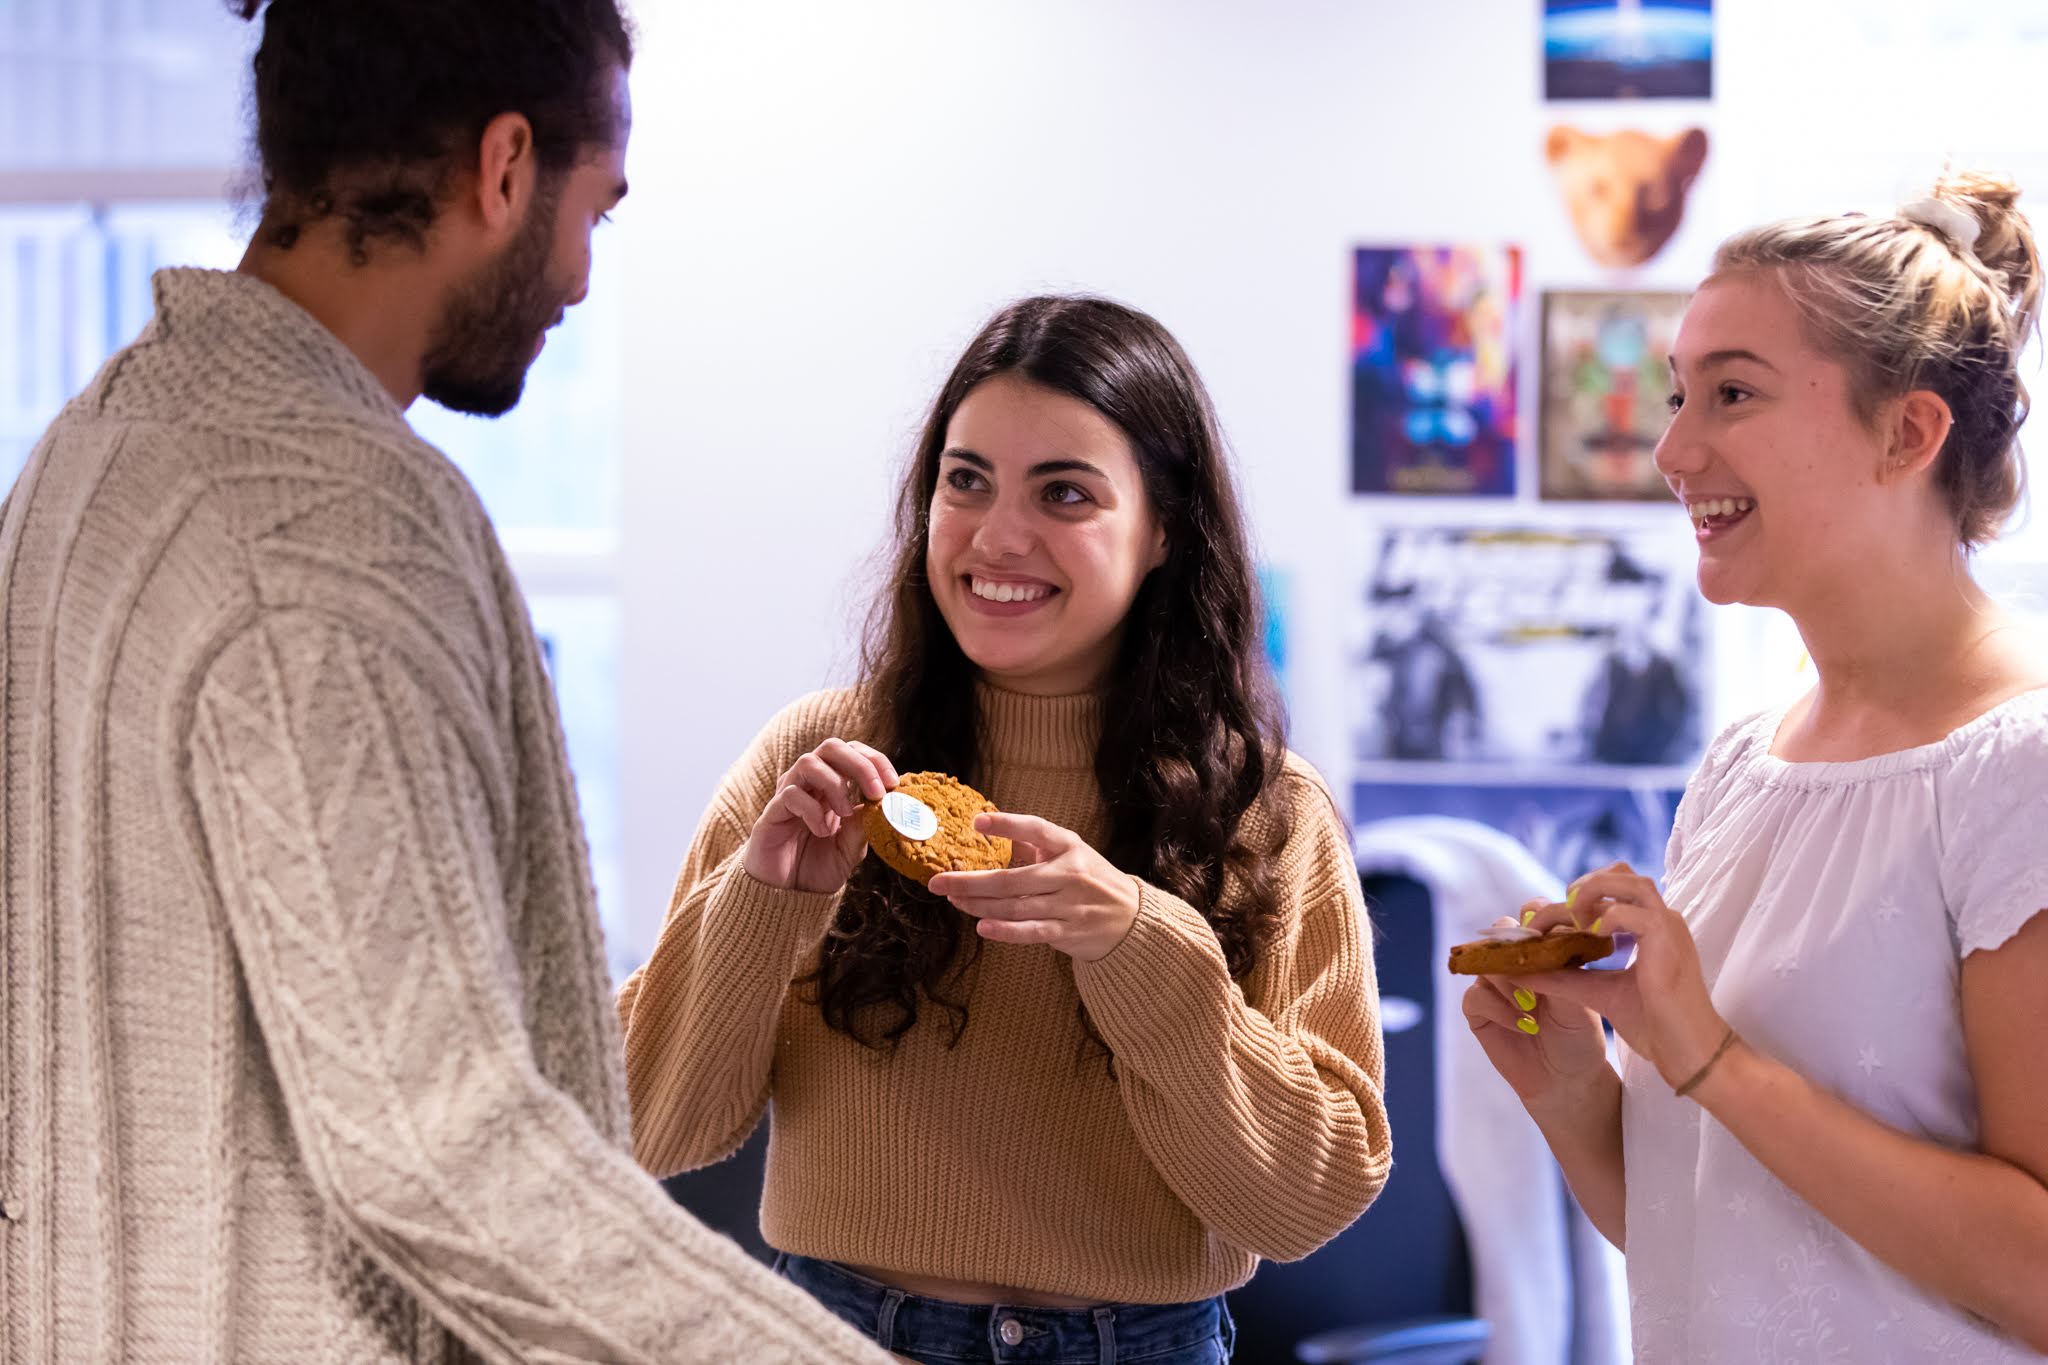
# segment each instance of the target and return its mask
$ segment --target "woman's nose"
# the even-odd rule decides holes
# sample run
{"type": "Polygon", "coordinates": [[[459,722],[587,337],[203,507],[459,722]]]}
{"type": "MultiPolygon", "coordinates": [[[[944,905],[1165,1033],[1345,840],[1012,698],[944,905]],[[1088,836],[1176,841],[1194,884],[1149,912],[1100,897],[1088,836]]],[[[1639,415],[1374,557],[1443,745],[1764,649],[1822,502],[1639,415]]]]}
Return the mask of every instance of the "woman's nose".
{"type": "Polygon", "coordinates": [[[1033,536],[1026,513],[1009,498],[998,497],[992,503],[976,527],[973,543],[978,553],[990,558],[1017,556],[1026,553],[1032,546],[1033,536]]]}

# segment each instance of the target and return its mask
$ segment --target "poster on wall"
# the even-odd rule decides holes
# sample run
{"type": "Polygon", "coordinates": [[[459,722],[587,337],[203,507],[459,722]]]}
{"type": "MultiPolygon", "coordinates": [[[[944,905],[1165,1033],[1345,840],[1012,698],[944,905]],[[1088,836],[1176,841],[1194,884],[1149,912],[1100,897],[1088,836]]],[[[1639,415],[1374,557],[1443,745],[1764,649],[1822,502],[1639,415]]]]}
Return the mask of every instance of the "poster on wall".
{"type": "Polygon", "coordinates": [[[1639,267],[1661,252],[1681,226],[1690,192],[1705,163],[1709,143],[1704,129],[1692,128],[1666,135],[1632,128],[1594,134],[1561,123],[1547,132],[1545,155],[1574,234],[1591,259],[1601,266],[1624,270],[1639,267]]]}
{"type": "Polygon", "coordinates": [[[1512,495],[1515,475],[1515,318],[1521,290],[1521,251],[1514,247],[1452,247],[1361,248],[1355,252],[1352,321],[1352,490],[1359,494],[1512,495]]]}
{"type": "Polygon", "coordinates": [[[1652,458],[1670,418],[1668,355],[1689,296],[1679,292],[1551,291],[1543,296],[1541,386],[1539,418],[1539,493],[1545,499],[1671,502],[1672,495],[1652,458]]]}
{"type": "Polygon", "coordinates": [[[1289,622],[1291,614],[1290,576],[1286,570],[1269,563],[1258,565],[1256,572],[1262,611],[1262,635],[1265,657],[1283,701],[1287,700],[1289,685],[1289,622]]]}
{"type": "Polygon", "coordinates": [[[1708,99],[1712,97],[1713,0],[1543,0],[1544,90],[1546,100],[1636,99],[1657,98],[1708,99]]]}
{"type": "Polygon", "coordinates": [[[1445,816],[1477,821],[1514,837],[1551,873],[1565,883],[1619,861],[1652,878],[1663,876],[1666,847],[1682,787],[1658,782],[1630,786],[1574,785],[1425,785],[1365,781],[1354,785],[1352,809],[1357,826],[1408,816],[1445,816]]]}
{"type": "Polygon", "coordinates": [[[1424,524],[1381,524],[1368,545],[1352,662],[1354,776],[1358,781],[1584,783],[1588,766],[1664,771],[1614,775],[1614,784],[1668,779],[1693,763],[1703,744],[1704,618],[1695,582],[1695,551],[1681,515],[1671,528],[1622,529],[1424,524]]]}

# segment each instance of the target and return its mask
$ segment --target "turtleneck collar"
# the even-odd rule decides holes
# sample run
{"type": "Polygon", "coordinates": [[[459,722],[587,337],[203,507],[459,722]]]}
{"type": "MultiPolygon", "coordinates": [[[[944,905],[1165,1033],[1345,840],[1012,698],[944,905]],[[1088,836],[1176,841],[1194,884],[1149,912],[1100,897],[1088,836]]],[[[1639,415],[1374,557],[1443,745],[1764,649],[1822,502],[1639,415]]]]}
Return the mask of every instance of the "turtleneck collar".
{"type": "Polygon", "coordinates": [[[985,759],[996,767],[1092,770],[1103,724],[1103,695],[1095,692],[1060,696],[1036,696],[1004,690],[984,681],[976,684],[982,748],[985,759]]]}

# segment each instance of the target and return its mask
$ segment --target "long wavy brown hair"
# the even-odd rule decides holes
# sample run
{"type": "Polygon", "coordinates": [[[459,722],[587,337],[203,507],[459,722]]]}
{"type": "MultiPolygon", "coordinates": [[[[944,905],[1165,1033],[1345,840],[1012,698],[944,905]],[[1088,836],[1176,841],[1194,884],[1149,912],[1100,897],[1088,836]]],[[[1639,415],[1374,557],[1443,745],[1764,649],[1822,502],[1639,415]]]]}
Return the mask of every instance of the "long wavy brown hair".
{"type": "MultiPolygon", "coordinates": [[[[1234,978],[1250,973],[1280,917],[1270,864],[1287,834],[1279,802],[1257,847],[1247,842],[1243,819],[1279,778],[1285,722],[1264,651],[1260,596],[1243,516],[1209,397],[1183,349],[1156,320],[1131,308],[1097,297],[1034,297],[1004,308],[971,341],[931,407],[897,499],[890,584],[874,603],[862,651],[862,734],[904,771],[935,770],[982,782],[976,672],[939,612],[927,580],[927,532],[946,431],[965,396],[993,376],[1012,374],[1090,405],[1120,429],[1134,450],[1148,500],[1166,533],[1166,561],[1144,579],[1126,619],[1120,654],[1107,682],[1104,729],[1093,764],[1109,819],[1102,852],[1112,863],[1185,900],[1208,918],[1234,978]]],[[[809,981],[828,1026],[887,1051],[917,1024],[925,1000],[944,1012],[955,1044],[968,1024],[968,973],[983,943],[954,906],[869,859],[852,876],[809,981]]]]}

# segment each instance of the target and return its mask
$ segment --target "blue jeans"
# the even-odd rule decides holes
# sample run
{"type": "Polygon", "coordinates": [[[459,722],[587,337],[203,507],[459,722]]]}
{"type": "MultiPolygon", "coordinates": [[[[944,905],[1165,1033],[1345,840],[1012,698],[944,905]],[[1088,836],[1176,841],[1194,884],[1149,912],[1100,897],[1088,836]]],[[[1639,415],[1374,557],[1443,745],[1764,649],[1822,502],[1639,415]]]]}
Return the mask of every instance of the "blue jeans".
{"type": "Polygon", "coordinates": [[[1162,1305],[1120,1304],[1084,1310],[960,1304],[906,1293],[859,1275],[834,1262],[782,1253],[775,1260],[776,1272],[816,1297],[826,1308],[883,1347],[928,1365],[1224,1365],[1230,1358],[1236,1330],[1221,1296],[1194,1303],[1162,1305]]]}

